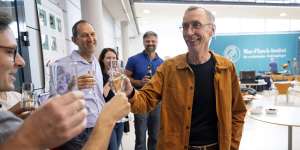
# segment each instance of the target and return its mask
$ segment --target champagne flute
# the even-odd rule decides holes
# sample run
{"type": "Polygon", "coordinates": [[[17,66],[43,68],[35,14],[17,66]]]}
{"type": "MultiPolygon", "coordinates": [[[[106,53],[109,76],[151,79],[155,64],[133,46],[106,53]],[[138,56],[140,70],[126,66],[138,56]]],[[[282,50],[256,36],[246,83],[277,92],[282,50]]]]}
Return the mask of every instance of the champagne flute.
{"type": "MultiPolygon", "coordinates": [[[[89,69],[88,74],[91,75],[95,80],[96,74],[96,65],[92,63],[90,64],[89,65],[89,69]]],[[[90,87],[92,88],[89,88],[88,94],[91,95],[95,96],[94,95],[94,87],[90,87]]]]}
{"type": "Polygon", "coordinates": [[[121,64],[119,60],[114,60],[110,62],[109,75],[110,76],[109,80],[109,84],[111,88],[111,89],[115,94],[121,92],[125,91],[124,90],[124,83],[123,83],[125,78],[126,78],[122,71],[121,64]]]}
{"type": "Polygon", "coordinates": [[[26,82],[22,84],[22,88],[21,103],[20,101],[21,107],[22,109],[27,111],[31,111],[35,109],[37,105],[36,101],[35,97],[36,98],[33,92],[34,91],[34,87],[33,83],[26,82]]]}

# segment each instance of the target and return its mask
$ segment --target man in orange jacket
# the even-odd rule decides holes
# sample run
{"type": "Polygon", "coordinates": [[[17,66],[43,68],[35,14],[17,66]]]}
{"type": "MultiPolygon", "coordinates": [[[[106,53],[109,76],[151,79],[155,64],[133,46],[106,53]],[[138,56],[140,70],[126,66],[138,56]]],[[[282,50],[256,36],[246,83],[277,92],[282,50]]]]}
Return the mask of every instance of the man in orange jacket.
{"type": "Polygon", "coordinates": [[[214,53],[209,49],[209,45],[211,38],[215,32],[215,19],[212,13],[204,8],[192,6],[187,9],[183,17],[182,28],[183,37],[188,47],[188,53],[180,55],[167,60],[158,68],[156,73],[152,78],[140,91],[134,91],[129,82],[127,85],[127,94],[132,105],[132,112],[137,113],[142,113],[152,111],[161,100],[161,121],[158,145],[158,150],[165,150],[169,149],[176,150],[198,150],[202,149],[211,150],[237,150],[241,139],[246,109],[240,91],[239,83],[233,63],[224,57],[214,53]]]}

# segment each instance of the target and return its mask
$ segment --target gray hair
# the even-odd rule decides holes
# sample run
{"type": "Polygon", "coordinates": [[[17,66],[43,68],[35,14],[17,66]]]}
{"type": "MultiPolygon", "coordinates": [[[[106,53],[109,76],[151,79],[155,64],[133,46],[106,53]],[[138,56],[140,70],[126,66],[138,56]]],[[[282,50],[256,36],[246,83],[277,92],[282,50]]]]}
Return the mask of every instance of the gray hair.
{"type": "Polygon", "coordinates": [[[6,13],[4,12],[0,12],[0,32],[5,30],[10,27],[9,26],[9,25],[12,21],[11,17],[6,13]]]}
{"type": "Polygon", "coordinates": [[[153,36],[157,38],[157,34],[155,32],[151,31],[147,31],[143,36],[143,40],[144,39],[148,37],[153,36]]]}
{"type": "Polygon", "coordinates": [[[78,21],[73,25],[72,30],[72,35],[74,38],[78,36],[78,27],[80,24],[87,23],[89,24],[89,22],[85,20],[80,20],[78,21]]]}
{"type": "Polygon", "coordinates": [[[202,7],[196,6],[191,6],[187,8],[185,12],[186,13],[190,11],[193,11],[199,9],[204,10],[205,14],[206,14],[207,18],[210,22],[214,24],[215,22],[215,17],[212,13],[212,12],[202,7]]]}

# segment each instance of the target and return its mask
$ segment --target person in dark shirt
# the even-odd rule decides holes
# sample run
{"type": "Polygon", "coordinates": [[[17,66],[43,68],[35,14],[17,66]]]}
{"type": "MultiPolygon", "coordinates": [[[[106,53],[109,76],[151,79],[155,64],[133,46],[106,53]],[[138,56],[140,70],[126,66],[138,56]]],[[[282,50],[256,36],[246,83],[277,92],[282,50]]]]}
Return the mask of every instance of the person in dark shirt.
{"type": "Polygon", "coordinates": [[[234,64],[226,58],[215,53],[209,48],[210,42],[216,30],[215,19],[212,13],[207,9],[196,6],[190,6],[185,12],[182,21],[182,35],[188,48],[188,52],[169,59],[160,65],[151,79],[139,90],[134,90],[134,84],[131,86],[130,82],[126,82],[126,92],[131,104],[131,111],[134,113],[144,113],[153,110],[157,105],[161,104],[160,129],[157,150],[233,150],[238,150],[242,134],[245,115],[247,111],[240,91],[239,83],[234,64]]]}
{"type": "Polygon", "coordinates": [[[273,73],[277,73],[278,71],[278,66],[273,57],[272,59],[271,57],[269,65],[270,69],[270,72],[273,73]]]}
{"type": "MultiPolygon", "coordinates": [[[[98,60],[99,61],[102,72],[103,78],[103,95],[106,102],[108,102],[115,95],[113,91],[110,89],[109,82],[108,82],[110,77],[108,73],[111,61],[118,60],[118,56],[115,50],[111,48],[104,48],[101,53],[98,60]]],[[[124,129],[124,123],[119,121],[120,122],[117,122],[112,132],[112,133],[109,145],[109,150],[118,150],[121,143],[123,133],[124,129]]]]}

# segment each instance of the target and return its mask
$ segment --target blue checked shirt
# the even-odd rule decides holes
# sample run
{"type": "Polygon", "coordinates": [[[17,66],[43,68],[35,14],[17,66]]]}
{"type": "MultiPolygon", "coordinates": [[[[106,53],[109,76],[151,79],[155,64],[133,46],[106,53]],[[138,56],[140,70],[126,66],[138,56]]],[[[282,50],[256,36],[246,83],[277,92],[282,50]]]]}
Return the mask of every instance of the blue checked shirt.
{"type": "Polygon", "coordinates": [[[70,85],[71,84],[68,85],[72,79],[73,76],[80,76],[86,74],[92,69],[94,73],[94,76],[96,80],[96,84],[92,90],[94,92],[90,92],[91,89],[85,89],[81,90],[84,92],[84,97],[86,101],[86,107],[88,112],[87,121],[87,128],[95,127],[97,119],[102,108],[105,103],[105,101],[103,97],[103,79],[101,69],[99,64],[98,61],[94,55],[92,59],[92,63],[88,63],[85,59],[80,56],[78,51],[74,50],[72,54],[66,57],[60,59],[56,61],[56,65],[57,64],[64,67],[59,67],[57,68],[57,72],[58,72],[56,77],[51,77],[50,80],[50,95],[55,95],[54,91],[56,90],[60,92],[57,92],[63,94],[73,89],[69,87],[70,85]],[[77,63],[75,67],[71,65],[72,61],[77,63]],[[57,83],[57,87],[52,87],[54,86],[53,81],[57,83]]]}

